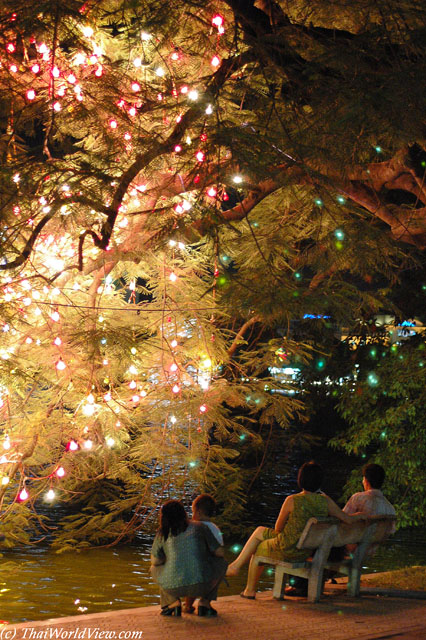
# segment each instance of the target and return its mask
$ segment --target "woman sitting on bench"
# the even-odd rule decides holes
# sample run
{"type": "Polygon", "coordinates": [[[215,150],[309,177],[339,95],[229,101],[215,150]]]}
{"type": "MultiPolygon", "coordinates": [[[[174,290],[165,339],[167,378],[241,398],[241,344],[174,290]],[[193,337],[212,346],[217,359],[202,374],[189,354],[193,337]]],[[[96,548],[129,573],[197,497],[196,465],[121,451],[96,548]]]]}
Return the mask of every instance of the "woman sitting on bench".
{"type": "MultiPolygon", "coordinates": [[[[246,543],[239,555],[228,567],[226,576],[237,576],[242,566],[254,556],[264,556],[292,562],[301,562],[307,559],[310,553],[308,549],[297,549],[297,542],[308,520],[313,517],[320,517],[333,516],[346,523],[368,518],[365,514],[359,514],[349,515],[343,512],[331,498],[322,493],[318,493],[323,480],[324,473],[321,467],[314,462],[303,463],[299,470],[297,481],[301,492],[287,497],[282,506],[273,530],[264,526],[257,527],[246,543]]],[[[254,599],[258,580],[263,570],[263,566],[257,566],[250,562],[246,587],[240,594],[243,598],[254,599]]]]}

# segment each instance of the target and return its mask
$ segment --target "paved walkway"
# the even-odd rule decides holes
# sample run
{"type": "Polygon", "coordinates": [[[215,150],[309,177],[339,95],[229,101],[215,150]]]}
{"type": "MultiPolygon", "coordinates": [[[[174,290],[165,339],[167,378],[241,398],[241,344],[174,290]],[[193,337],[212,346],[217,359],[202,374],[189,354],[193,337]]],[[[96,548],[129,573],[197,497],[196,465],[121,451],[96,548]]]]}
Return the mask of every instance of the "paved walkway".
{"type": "Polygon", "coordinates": [[[255,601],[248,601],[236,596],[220,597],[216,604],[219,614],[218,618],[200,618],[195,615],[184,615],[178,619],[159,616],[159,606],[154,606],[40,621],[7,626],[0,630],[0,640],[212,640],[373,640],[426,640],[426,600],[365,595],[359,599],[350,598],[338,588],[325,594],[320,603],[310,604],[304,599],[287,599],[283,601],[276,601],[270,592],[259,593],[255,601]]]}

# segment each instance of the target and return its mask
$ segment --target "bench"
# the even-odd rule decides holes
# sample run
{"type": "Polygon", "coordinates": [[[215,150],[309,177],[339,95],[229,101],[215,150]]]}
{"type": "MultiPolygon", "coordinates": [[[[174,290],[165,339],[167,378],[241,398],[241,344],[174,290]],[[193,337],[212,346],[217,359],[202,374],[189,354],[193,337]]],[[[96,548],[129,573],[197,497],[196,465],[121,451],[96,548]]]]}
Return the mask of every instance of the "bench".
{"type": "Polygon", "coordinates": [[[305,561],[297,562],[289,562],[261,556],[253,556],[254,565],[273,565],[275,569],[275,578],[273,590],[273,596],[278,599],[283,599],[287,576],[298,576],[308,579],[308,602],[318,602],[322,591],[324,570],[328,569],[342,575],[348,576],[347,593],[358,598],[360,590],[360,580],[363,562],[370,546],[374,543],[380,543],[388,538],[396,518],[392,516],[375,516],[365,520],[346,524],[332,517],[322,518],[311,518],[307,523],[297,543],[297,548],[310,550],[312,557],[305,561]],[[342,547],[348,544],[358,544],[351,558],[346,558],[341,561],[328,561],[331,547],[342,547]]]}

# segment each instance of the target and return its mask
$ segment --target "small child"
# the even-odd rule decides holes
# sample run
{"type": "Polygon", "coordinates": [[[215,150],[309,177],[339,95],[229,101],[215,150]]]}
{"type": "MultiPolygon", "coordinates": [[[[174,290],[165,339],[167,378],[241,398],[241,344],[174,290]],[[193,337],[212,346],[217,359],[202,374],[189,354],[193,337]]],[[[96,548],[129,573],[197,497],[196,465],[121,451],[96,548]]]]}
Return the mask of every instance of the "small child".
{"type": "MultiPolygon", "coordinates": [[[[219,529],[210,519],[215,513],[216,506],[216,502],[214,498],[208,494],[201,494],[192,502],[192,519],[196,521],[200,521],[210,528],[220,545],[223,546],[223,537],[221,532],[219,529]]],[[[188,613],[192,613],[196,610],[193,605],[195,598],[187,596],[185,599],[184,612],[188,613]]]]}

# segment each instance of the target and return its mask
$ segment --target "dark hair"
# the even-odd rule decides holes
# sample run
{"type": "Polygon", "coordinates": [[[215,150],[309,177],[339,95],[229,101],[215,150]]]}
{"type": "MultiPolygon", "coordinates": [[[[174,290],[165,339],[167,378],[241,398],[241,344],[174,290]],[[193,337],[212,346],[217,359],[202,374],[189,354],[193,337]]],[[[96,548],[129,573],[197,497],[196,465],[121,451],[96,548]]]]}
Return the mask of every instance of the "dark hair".
{"type": "Polygon", "coordinates": [[[170,500],[161,506],[160,517],[159,532],[166,541],[170,532],[172,536],[176,536],[181,532],[185,531],[188,525],[188,519],[184,508],[181,502],[176,500],[170,500]]]}
{"type": "Polygon", "coordinates": [[[324,472],[320,465],[312,461],[303,464],[300,468],[298,473],[297,482],[300,489],[304,489],[308,491],[314,492],[318,490],[322,483],[324,476],[324,472]]]}
{"type": "Polygon", "coordinates": [[[192,504],[193,509],[197,509],[200,513],[201,512],[206,516],[210,518],[215,514],[216,505],[216,501],[211,495],[207,494],[202,494],[196,497],[192,504]]]}
{"type": "Polygon", "coordinates": [[[380,465],[373,463],[371,463],[364,466],[362,471],[363,475],[369,482],[372,488],[376,489],[380,489],[384,481],[385,477],[385,472],[384,468],[380,465]]]}

